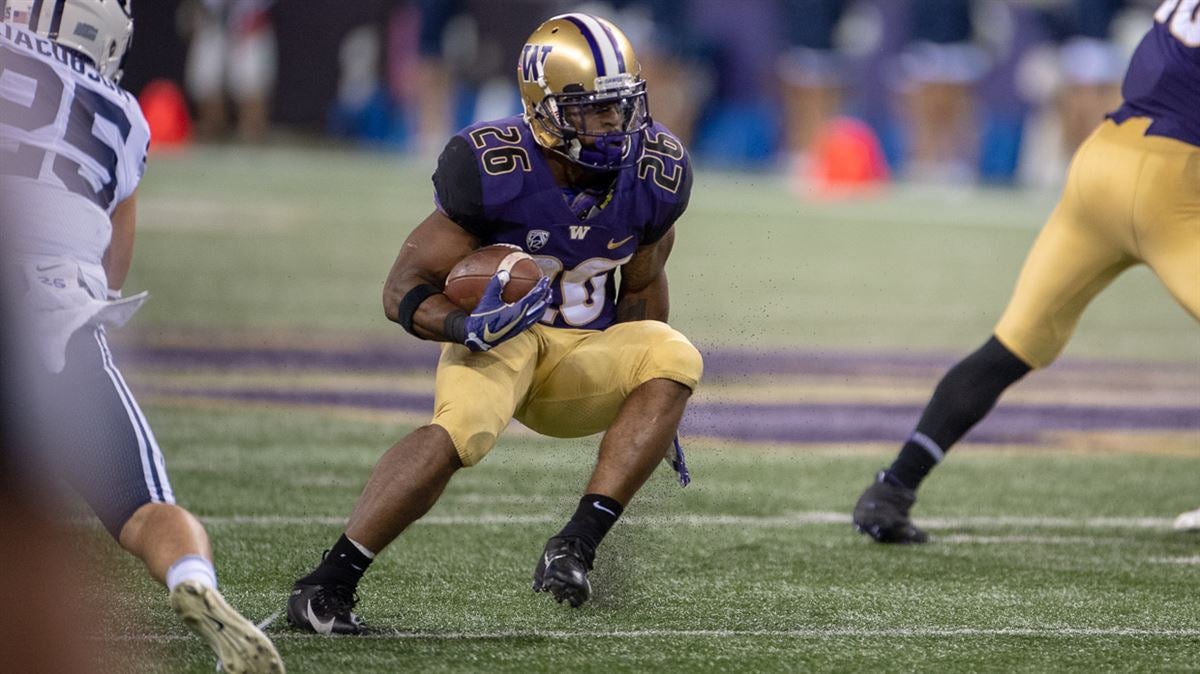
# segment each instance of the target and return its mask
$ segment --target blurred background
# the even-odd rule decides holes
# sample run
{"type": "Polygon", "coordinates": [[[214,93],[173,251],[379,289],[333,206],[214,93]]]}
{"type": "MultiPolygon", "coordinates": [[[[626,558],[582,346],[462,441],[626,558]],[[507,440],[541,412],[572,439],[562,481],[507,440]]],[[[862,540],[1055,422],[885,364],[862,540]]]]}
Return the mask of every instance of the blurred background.
{"type": "Polygon", "coordinates": [[[524,39],[544,18],[566,11],[586,11],[610,18],[631,37],[650,84],[651,112],[687,142],[700,165],[786,172],[797,191],[851,188],[894,179],[919,182],[1052,185],[1061,180],[1069,154],[1118,100],[1120,81],[1130,53],[1148,26],[1156,0],[619,0],[604,2],[529,0],[157,0],[137,4],[137,34],[123,83],[142,98],[160,148],[196,142],[279,143],[297,139],[332,138],[426,156],[434,155],[454,131],[472,122],[520,111],[512,69],[524,39]]]}

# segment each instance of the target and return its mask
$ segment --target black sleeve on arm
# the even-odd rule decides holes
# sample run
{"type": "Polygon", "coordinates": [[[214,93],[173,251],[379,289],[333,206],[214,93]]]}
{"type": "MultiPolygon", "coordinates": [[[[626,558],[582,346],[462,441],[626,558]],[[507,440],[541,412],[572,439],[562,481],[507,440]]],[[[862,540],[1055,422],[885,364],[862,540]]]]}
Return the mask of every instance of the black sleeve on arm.
{"type": "Polygon", "coordinates": [[[439,207],[448,217],[473,235],[482,238],[488,229],[484,216],[482,181],[477,160],[467,140],[455,135],[447,144],[438,160],[437,168],[432,178],[439,207]]]}
{"type": "Polygon", "coordinates": [[[639,245],[649,245],[657,242],[671,229],[680,216],[684,213],[688,206],[693,183],[692,171],[689,160],[682,164],[684,171],[682,182],[676,194],[677,200],[671,203],[662,202],[655,210],[656,216],[654,222],[646,228],[640,241],[639,245]]]}

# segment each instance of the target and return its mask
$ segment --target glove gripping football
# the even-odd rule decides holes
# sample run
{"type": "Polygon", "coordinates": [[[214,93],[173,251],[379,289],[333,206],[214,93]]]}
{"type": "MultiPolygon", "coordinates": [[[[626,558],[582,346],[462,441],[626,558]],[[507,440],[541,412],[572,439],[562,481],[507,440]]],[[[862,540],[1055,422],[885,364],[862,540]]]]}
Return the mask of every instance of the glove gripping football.
{"type": "Polygon", "coordinates": [[[474,352],[484,352],[518,335],[540,320],[546,309],[550,296],[550,279],[543,276],[526,295],[511,303],[505,303],[502,297],[503,290],[509,279],[509,271],[502,270],[496,273],[489,282],[479,302],[473,311],[465,317],[461,342],[474,352]]]}

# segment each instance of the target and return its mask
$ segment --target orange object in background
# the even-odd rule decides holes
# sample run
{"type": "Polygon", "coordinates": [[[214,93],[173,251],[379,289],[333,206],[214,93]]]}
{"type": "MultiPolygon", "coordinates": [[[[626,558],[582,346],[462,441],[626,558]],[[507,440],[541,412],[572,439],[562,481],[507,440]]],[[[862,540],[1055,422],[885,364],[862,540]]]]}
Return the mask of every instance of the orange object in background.
{"type": "Polygon", "coordinates": [[[879,139],[868,125],[856,119],[839,117],[829,123],[819,131],[813,145],[809,192],[815,196],[834,197],[856,195],[873,190],[888,180],[889,172],[879,139]]]}
{"type": "Polygon", "coordinates": [[[155,79],[146,85],[139,97],[139,102],[151,130],[151,148],[155,150],[180,148],[188,146],[192,139],[192,122],[185,97],[177,84],[167,79],[155,79]]]}

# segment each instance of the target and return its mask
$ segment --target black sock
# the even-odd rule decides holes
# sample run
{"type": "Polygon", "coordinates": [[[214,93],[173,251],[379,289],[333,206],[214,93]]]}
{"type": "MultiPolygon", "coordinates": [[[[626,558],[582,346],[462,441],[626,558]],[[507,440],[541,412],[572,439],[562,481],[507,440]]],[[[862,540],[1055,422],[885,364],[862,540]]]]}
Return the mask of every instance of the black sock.
{"type": "Polygon", "coordinates": [[[595,550],[622,513],[623,507],[619,502],[607,496],[596,494],[586,494],[581,500],[571,519],[558,535],[558,537],[574,537],[582,540],[595,550]]]}
{"type": "Polygon", "coordinates": [[[298,581],[303,584],[330,584],[356,586],[373,560],[364,555],[344,533],[325,555],[323,560],[313,572],[298,581]]]}
{"type": "Polygon", "coordinates": [[[916,428],[887,472],[893,481],[914,490],[950,448],[991,410],[1004,390],[1031,371],[1031,367],[1006,348],[993,336],[984,345],[951,368],[940,381],[916,428]]]}
{"type": "Polygon", "coordinates": [[[916,489],[922,481],[939,461],[926,447],[910,438],[903,446],[899,454],[887,471],[887,475],[894,484],[911,489],[916,489]]]}

